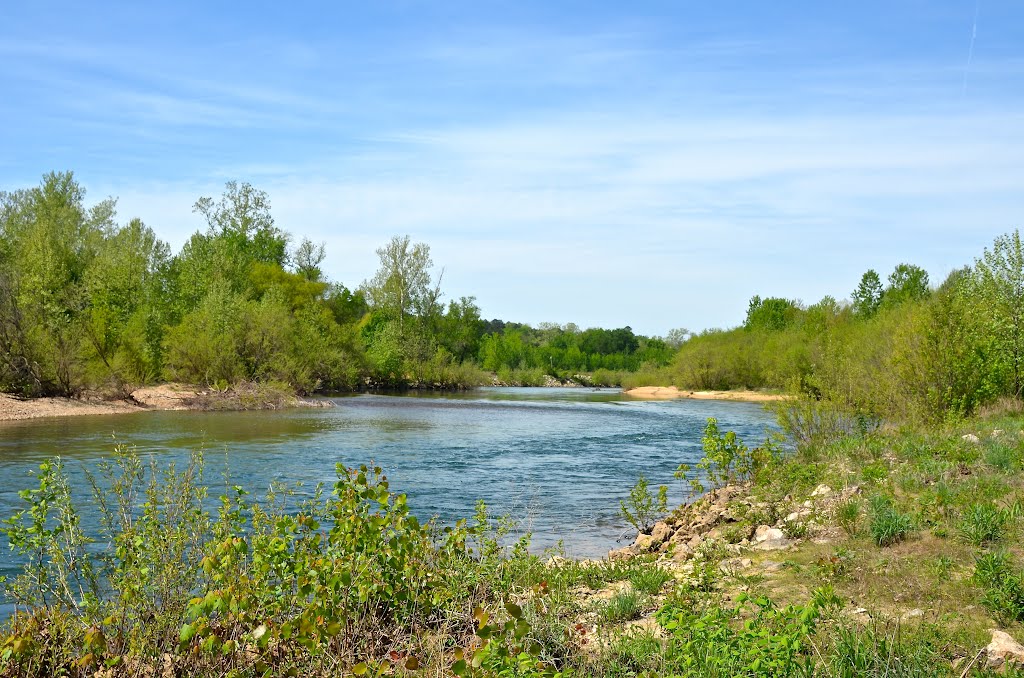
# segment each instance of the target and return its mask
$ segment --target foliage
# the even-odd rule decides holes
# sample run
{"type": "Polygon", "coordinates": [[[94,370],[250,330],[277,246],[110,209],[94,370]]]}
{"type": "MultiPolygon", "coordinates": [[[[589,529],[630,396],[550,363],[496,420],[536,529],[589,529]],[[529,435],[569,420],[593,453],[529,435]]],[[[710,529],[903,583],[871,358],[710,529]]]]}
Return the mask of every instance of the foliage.
{"type": "Polygon", "coordinates": [[[678,479],[690,485],[692,495],[700,495],[705,491],[704,480],[708,481],[713,488],[747,480],[779,455],[779,450],[770,440],[766,440],[760,447],[750,449],[731,431],[721,434],[716,418],[708,418],[702,438],[703,457],[693,468],[687,464],[680,464],[674,475],[678,479]]]}
{"type": "Polygon", "coordinates": [[[982,601],[996,616],[1003,624],[1024,621],[1024,572],[1015,566],[1010,555],[1005,552],[989,552],[977,557],[973,579],[984,591],[982,601]]]}
{"type": "Polygon", "coordinates": [[[657,617],[664,628],[671,633],[673,641],[679,644],[676,652],[680,664],[672,674],[682,677],[713,676],[799,676],[813,674],[813,655],[809,638],[816,628],[823,608],[837,604],[834,594],[827,590],[819,590],[807,605],[780,608],[764,597],[753,598],[741,593],[734,609],[714,608],[701,612],[685,607],[667,606],[659,610],[657,617]],[[737,618],[745,620],[738,624],[732,621],[737,618]]]}
{"type": "Polygon", "coordinates": [[[988,545],[1003,539],[1008,521],[1007,514],[991,504],[985,503],[977,503],[967,508],[963,515],[960,526],[960,531],[963,537],[968,543],[978,546],[988,545]]]}
{"type": "Polygon", "coordinates": [[[648,533],[659,516],[667,513],[667,486],[660,486],[656,495],[650,491],[646,477],[641,474],[636,483],[630,491],[628,499],[620,501],[620,513],[624,519],[641,533],[648,533]]]}

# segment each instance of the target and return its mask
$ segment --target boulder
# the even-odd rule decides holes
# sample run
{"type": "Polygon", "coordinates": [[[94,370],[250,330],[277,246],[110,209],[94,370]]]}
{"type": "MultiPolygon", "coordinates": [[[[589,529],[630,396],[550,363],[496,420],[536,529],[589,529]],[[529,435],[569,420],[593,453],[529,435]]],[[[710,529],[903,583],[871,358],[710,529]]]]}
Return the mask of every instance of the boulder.
{"type": "Polygon", "coordinates": [[[765,525],[762,525],[756,528],[752,541],[755,545],[766,541],[786,538],[782,530],[765,525]]]}
{"type": "Polygon", "coordinates": [[[819,484],[811,494],[812,497],[825,496],[832,494],[833,490],[828,485],[824,484],[819,484]]]}
{"type": "Polygon", "coordinates": [[[986,667],[990,669],[999,669],[1005,664],[1012,664],[1018,667],[1024,666],[1024,647],[1008,634],[1002,631],[993,629],[991,642],[985,649],[985,654],[987,658],[986,667]]]}
{"type": "Polygon", "coordinates": [[[639,533],[636,538],[632,546],[636,551],[641,552],[648,551],[655,543],[655,536],[642,533],[639,533]]]}
{"type": "Polygon", "coordinates": [[[657,545],[667,541],[673,534],[672,528],[664,522],[657,522],[654,527],[651,534],[654,544],[657,545]]]}
{"type": "Polygon", "coordinates": [[[980,443],[980,438],[976,435],[972,433],[969,433],[962,436],[962,440],[974,444],[980,443]]]}

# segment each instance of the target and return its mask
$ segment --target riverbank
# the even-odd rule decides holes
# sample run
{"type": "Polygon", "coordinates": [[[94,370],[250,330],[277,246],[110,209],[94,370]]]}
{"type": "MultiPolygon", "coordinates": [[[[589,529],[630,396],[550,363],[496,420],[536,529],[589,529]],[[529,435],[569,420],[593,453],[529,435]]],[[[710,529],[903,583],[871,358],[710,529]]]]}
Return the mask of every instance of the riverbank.
{"type": "Polygon", "coordinates": [[[204,389],[200,387],[174,383],[138,388],[127,397],[116,399],[105,398],[95,395],[78,398],[55,397],[24,399],[8,394],[0,394],[0,421],[9,421],[53,417],[124,414],[158,410],[194,410],[198,411],[280,409],[294,407],[330,407],[330,401],[302,398],[284,389],[256,384],[243,384],[223,390],[204,389]]]}
{"type": "Polygon", "coordinates": [[[655,400],[688,399],[713,400],[725,400],[747,402],[771,402],[792,399],[791,395],[745,390],[709,391],[695,391],[681,390],[674,386],[644,386],[622,391],[624,395],[640,399],[655,400]]]}

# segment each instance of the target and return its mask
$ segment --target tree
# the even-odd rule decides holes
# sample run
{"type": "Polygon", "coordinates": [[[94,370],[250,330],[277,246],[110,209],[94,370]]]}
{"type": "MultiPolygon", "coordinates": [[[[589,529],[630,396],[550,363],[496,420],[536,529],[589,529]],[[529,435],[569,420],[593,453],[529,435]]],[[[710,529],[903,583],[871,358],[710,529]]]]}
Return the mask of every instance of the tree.
{"type": "Polygon", "coordinates": [[[874,316],[881,304],[883,293],[883,288],[880,277],[876,271],[870,269],[862,276],[860,284],[851,296],[853,310],[855,315],[866,319],[874,316]]]}
{"type": "Polygon", "coordinates": [[[888,278],[889,285],[882,296],[882,305],[893,306],[909,301],[917,301],[927,298],[930,294],[928,273],[923,269],[917,266],[903,263],[896,266],[893,272],[888,278]]]}
{"type": "Polygon", "coordinates": [[[769,298],[763,299],[756,295],[750,300],[744,327],[748,329],[760,329],[774,331],[783,329],[792,323],[796,316],[799,309],[796,302],[781,298],[769,298]]]}
{"type": "Polygon", "coordinates": [[[269,196],[246,182],[228,181],[225,186],[225,192],[217,203],[210,197],[199,197],[192,210],[202,214],[207,221],[210,236],[223,238],[232,243],[237,251],[257,261],[277,264],[283,267],[287,261],[288,234],[277,228],[271,214],[269,196]]]}
{"type": "Polygon", "coordinates": [[[295,253],[294,258],[296,272],[310,282],[320,282],[322,278],[322,273],[320,266],[325,257],[325,247],[324,243],[315,244],[307,238],[304,238],[295,253]]]}
{"type": "Polygon", "coordinates": [[[693,334],[690,330],[681,327],[671,329],[663,340],[667,346],[674,350],[678,350],[693,334]]]}
{"type": "Polygon", "coordinates": [[[429,246],[423,243],[411,243],[410,236],[393,236],[387,245],[376,250],[381,265],[372,280],[364,283],[363,287],[370,305],[387,313],[398,320],[400,330],[404,332],[405,319],[409,316],[423,317],[433,312],[439,297],[439,282],[434,284],[430,271],[433,264],[430,254],[429,246]]]}
{"type": "Polygon", "coordinates": [[[1019,229],[1012,233],[996,238],[991,249],[986,248],[981,258],[975,260],[975,276],[973,293],[980,303],[974,305],[980,312],[980,319],[988,328],[995,341],[1007,371],[1012,395],[1019,398],[1024,394],[1024,252],[1019,229]]]}

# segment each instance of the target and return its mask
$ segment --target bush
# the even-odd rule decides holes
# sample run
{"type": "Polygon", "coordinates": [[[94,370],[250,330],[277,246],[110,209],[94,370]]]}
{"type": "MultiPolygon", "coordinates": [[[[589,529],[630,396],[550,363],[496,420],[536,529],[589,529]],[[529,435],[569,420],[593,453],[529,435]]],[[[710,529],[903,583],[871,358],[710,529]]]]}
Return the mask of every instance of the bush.
{"type": "Polygon", "coordinates": [[[641,474],[630,492],[628,500],[620,501],[620,513],[626,521],[641,533],[648,533],[659,516],[667,512],[667,486],[660,486],[656,497],[649,491],[647,478],[641,474]]]}
{"type": "Polygon", "coordinates": [[[0,644],[0,675],[92,675],[103,667],[136,666],[142,674],[169,661],[178,675],[225,675],[243,671],[267,675],[319,675],[380,660],[398,648],[413,665],[419,636],[472,628],[468,613],[481,601],[505,595],[507,576],[524,576],[534,559],[520,543],[509,555],[490,534],[489,519],[469,528],[464,521],[442,532],[431,523],[421,524],[409,509],[404,495],[393,494],[380,468],[339,468],[333,490],[296,503],[284,487],[273,487],[265,502],[252,501],[244,489],[234,485],[220,498],[219,509],[210,512],[201,480],[202,458],[198,455],[181,471],[144,464],[134,451],[120,447],[113,462],[104,463],[92,481],[94,508],[100,515],[98,533],[85,534],[60,460],[41,464],[37,487],[21,493],[26,506],[5,523],[4,532],[24,567],[5,592],[20,610],[7,622],[0,644]]]}
{"type": "Polygon", "coordinates": [[[913,520],[909,515],[899,512],[891,500],[880,495],[876,495],[870,499],[870,509],[871,517],[870,530],[872,538],[877,545],[881,547],[891,546],[904,540],[914,531],[915,527],[913,520]]]}
{"type": "Polygon", "coordinates": [[[1005,552],[982,554],[976,560],[973,581],[984,589],[982,603],[991,610],[1002,624],[1024,621],[1024,573],[1015,568],[1011,557],[1005,552]]]}
{"type": "Polygon", "coordinates": [[[696,611],[689,606],[667,605],[657,612],[657,620],[672,635],[672,654],[679,659],[670,674],[682,678],[695,678],[709,676],[748,676],[781,677],[813,674],[813,646],[810,642],[823,609],[838,604],[834,593],[829,589],[820,589],[806,606],[777,607],[767,598],[754,598],[742,593],[734,610],[713,607],[705,611],[696,611]],[[737,618],[746,620],[739,626],[731,622],[737,618]]]}

